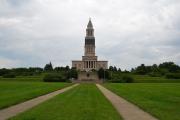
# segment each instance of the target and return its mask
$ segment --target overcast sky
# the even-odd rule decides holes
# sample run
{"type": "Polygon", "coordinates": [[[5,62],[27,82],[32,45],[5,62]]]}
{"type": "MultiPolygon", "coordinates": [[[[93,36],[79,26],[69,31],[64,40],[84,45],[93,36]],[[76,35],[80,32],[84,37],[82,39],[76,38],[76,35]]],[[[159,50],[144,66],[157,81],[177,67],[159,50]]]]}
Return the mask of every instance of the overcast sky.
{"type": "Polygon", "coordinates": [[[108,60],[110,65],[115,65],[123,69],[129,69],[143,63],[147,65],[150,65],[154,63],[158,64],[165,61],[173,61],[179,65],[180,63],[180,0],[0,0],[0,68],[5,67],[26,67],[35,66],[44,67],[45,64],[51,61],[54,66],[60,66],[71,65],[71,60],[81,60],[81,57],[84,53],[84,44],[85,30],[90,16],[95,29],[96,45],[96,54],[99,60],[108,60]]]}

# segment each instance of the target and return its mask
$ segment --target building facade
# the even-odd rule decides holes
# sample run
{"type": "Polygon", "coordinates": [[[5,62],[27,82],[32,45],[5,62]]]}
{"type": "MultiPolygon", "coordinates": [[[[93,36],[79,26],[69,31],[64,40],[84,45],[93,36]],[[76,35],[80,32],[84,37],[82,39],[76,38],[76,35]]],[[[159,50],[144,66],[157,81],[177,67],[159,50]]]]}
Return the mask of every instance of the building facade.
{"type": "Polygon", "coordinates": [[[93,25],[91,21],[91,19],[90,19],[87,26],[86,31],[85,43],[84,50],[84,56],[82,56],[82,60],[73,60],[72,63],[72,67],[74,67],[78,70],[83,71],[90,71],[94,69],[95,70],[97,70],[101,68],[106,69],[108,68],[108,61],[98,61],[98,56],[96,56],[95,51],[95,43],[94,30],[93,25]]]}

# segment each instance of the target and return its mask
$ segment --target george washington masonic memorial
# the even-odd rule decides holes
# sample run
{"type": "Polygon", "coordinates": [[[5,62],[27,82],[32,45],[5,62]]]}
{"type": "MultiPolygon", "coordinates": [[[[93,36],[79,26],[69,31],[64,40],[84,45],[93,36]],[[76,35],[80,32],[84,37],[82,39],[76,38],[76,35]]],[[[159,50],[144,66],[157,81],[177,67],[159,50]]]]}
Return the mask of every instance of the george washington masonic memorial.
{"type": "Polygon", "coordinates": [[[106,69],[108,68],[108,61],[100,61],[98,60],[98,56],[96,56],[95,51],[95,44],[94,29],[90,18],[89,20],[86,31],[85,44],[84,49],[85,47],[84,52],[84,56],[82,56],[82,60],[73,60],[72,63],[72,67],[75,67],[77,70],[84,71],[88,72],[93,70],[97,70],[101,68],[106,69]]]}

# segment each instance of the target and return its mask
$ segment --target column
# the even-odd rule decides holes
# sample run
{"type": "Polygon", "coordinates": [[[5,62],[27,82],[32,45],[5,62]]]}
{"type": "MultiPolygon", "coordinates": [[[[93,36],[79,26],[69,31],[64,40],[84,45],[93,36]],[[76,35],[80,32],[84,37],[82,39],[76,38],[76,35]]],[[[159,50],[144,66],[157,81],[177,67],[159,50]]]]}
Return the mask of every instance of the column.
{"type": "Polygon", "coordinates": [[[86,60],[85,62],[85,69],[86,67],[86,60]]]}
{"type": "Polygon", "coordinates": [[[83,68],[85,68],[85,60],[83,63],[83,68]]]}
{"type": "Polygon", "coordinates": [[[85,60],[85,64],[84,68],[86,68],[86,62],[85,60]]]}
{"type": "Polygon", "coordinates": [[[94,69],[95,67],[95,60],[94,62],[94,69]]]}
{"type": "Polygon", "coordinates": [[[91,67],[91,60],[90,62],[90,69],[91,67]]]}
{"type": "Polygon", "coordinates": [[[91,67],[91,60],[90,62],[90,69],[91,67]]]}
{"type": "Polygon", "coordinates": [[[88,69],[89,67],[89,60],[88,62],[88,69]]]}
{"type": "Polygon", "coordinates": [[[85,69],[86,67],[86,60],[85,62],[85,69]]]}
{"type": "Polygon", "coordinates": [[[90,61],[90,65],[92,69],[92,61],[90,61]]]}
{"type": "Polygon", "coordinates": [[[97,61],[95,61],[95,69],[97,69],[97,61]]]}
{"type": "Polygon", "coordinates": [[[91,61],[92,67],[93,69],[93,61],[91,61]]]}
{"type": "Polygon", "coordinates": [[[88,60],[87,62],[87,69],[88,67],[88,60]]]}

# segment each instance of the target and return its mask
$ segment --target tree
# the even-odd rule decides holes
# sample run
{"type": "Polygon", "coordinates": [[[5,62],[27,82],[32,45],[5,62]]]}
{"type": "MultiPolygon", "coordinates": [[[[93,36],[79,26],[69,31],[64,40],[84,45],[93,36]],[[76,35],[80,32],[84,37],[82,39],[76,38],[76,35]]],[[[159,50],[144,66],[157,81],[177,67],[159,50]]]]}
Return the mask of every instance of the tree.
{"type": "Polygon", "coordinates": [[[180,68],[179,66],[174,64],[175,65],[170,66],[169,71],[170,72],[175,73],[179,72],[180,68]]]}
{"type": "Polygon", "coordinates": [[[168,71],[166,72],[176,73],[180,71],[180,67],[173,62],[165,62],[159,65],[159,69],[162,71],[168,71]]]}
{"type": "Polygon", "coordinates": [[[104,68],[100,68],[98,71],[98,77],[101,79],[109,79],[110,78],[109,71],[107,70],[102,69],[104,68]]]}
{"type": "Polygon", "coordinates": [[[146,68],[144,64],[142,64],[136,68],[136,73],[141,74],[143,75],[147,73],[146,68]]]}
{"type": "Polygon", "coordinates": [[[52,71],[53,69],[53,65],[52,67],[51,61],[50,63],[45,65],[44,70],[47,71],[52,71]]]}
{"type": "Polygon", "coordinates": [[[117,71],[121,72],[121,71],[120,67],[118,70],[116,66],[110,66],[109,69],[109,71],[117,72],[117,71]]]}
{"type": "Polygon", "coordinates": [[[2,75],[10,73],[10,70],[5,68],[1,68],[3,69],[0,69],[0,76],[2,76],[2,75]]]}
{"type": "Polygon", "coordinates": [[[119,67],[118,72],[121,72],[121,69],[119,67]]]}
{"type": "Polygon", "coordinates": [[[69,71],[70,69],[69,65],[68,67],[67,65],[65,68],[66,71],[69,71]]]}
{"type": "Polygon", "coordinates": [[[113,66],[109,66],[109,71],[113,71],[114,70],[113,66]]]}
{"type": "Polygon", "coordinates": [[[68,78],[73,78],[77,79],[78,77],[78,70],[77,72],[76,68],[71,68],[68,72],[67,78],[70,79],[68,78]]]}
{"type": "Polygon", "coordinates": [[[113,69],[115,69],[113,71],[117,72],[117,69],[115,65],[113,69]]]}

